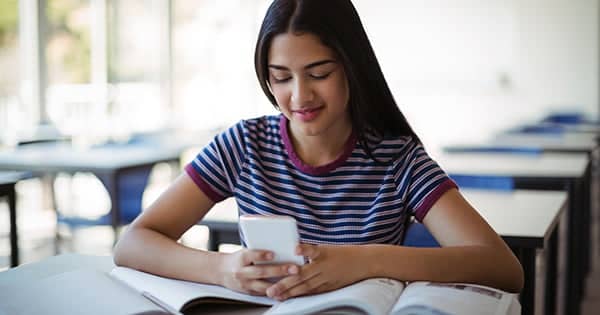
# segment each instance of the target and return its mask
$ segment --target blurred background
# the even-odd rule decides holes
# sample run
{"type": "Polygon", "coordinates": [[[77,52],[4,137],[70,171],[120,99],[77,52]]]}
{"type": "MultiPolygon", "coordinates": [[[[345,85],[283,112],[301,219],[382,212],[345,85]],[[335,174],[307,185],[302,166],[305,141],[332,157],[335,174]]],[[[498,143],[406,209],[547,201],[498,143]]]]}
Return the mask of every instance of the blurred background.
{"type": "MultiPolygon", "coordinates": [[[[241,119],[275,113],[257,85],[253,65],[253,51],[261,20],[270,0],[0,0],[0,150],[11,150],[20,144],[47,139],[69,139],[74,146],[84,148],[107,142],[126,143],[136,134],[173,130],[192,135],[212,135],[241,119]]],[[[397,102],[429,150],[433,153],[446,143],[482,140],[511,126],[538,120],[548,112],[570,110],[597,119],[599,108],[599,1],[595,0],[354,0],[397,102]]],[[[98,236],[86,237],[85,247],[72,243],[65,247],[53,248],[56,208],[83,208],[100,213],[110,211],[110,202],[102,187],[93,175],[84,172],[76,174],[57,174],[50,185],[53,191],[49,192],[39,177],[17,183],[22,260],[28,262],[58,251],[109,253],[112,243],[111,230],[98,230],[98,236]]],[[[150,203],[180,171],[177,167],[163,163],[155,166],[143,199],[144,206],[150,203]]],[[[0,246],[0,268],[8,266],[9,246],[3,242],[0,246]]],[[[0,224],[0,236],[8,236],[8,224],[0,224]]],[[[0,222],[8,222],[8,211],[0,211],[0,222]]],[[[189,161],[189,152],[181,161],[189,161]]]]}

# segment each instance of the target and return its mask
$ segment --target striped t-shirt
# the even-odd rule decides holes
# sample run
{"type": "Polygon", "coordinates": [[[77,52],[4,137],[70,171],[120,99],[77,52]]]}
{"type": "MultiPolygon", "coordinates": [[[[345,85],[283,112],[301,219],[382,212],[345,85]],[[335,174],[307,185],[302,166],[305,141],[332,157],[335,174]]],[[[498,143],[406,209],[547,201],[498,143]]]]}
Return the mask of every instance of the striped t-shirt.
{"type": "Polygon", "coordinates": [[[213,139],[185,169],[187,173],[204,193],[215,202],[231,197],[236,198],[239,214],[286,215],[295,217],[302,242],[316,244],[401,244],[406,215],[414,215],[418,220],[422,220],[435,201],[447,190],[456,186],[443,170],[429,157],[422,146],[410,137],[401,137],[376,141],[372,140],[370,147],[374,156],[385,163],[377,163],[366,154],[354,135],[350,136],[340,157],[329,164],[315,167],[304,164],[295,153],[288,132],[288,121],[282,114],[241,121],[213,139]]]}

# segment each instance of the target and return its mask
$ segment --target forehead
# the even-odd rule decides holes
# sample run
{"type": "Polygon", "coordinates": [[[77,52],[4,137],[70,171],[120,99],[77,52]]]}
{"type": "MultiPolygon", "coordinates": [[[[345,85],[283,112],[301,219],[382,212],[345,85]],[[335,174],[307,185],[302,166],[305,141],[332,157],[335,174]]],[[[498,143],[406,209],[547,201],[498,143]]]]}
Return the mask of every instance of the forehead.
{"type": "Polygon", "coordinates": [[[280,65],[291,68],[303,66],[320,60],[329,59],[335,60],[335,54],[333,50],[323,44],[318,37],[312,34],[295,34],[287,32],[274,37],[269,48],[268,61],[269,64],[280,65]]]}

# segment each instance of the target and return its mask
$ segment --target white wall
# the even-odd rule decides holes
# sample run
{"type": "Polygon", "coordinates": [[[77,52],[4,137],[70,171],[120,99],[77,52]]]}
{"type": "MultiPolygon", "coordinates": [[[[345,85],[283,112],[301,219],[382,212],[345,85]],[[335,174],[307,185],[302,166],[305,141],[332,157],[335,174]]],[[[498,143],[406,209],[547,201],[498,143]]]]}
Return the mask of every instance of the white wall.
{"type": "Polygon", "coordinates": [[[598,0],[396,0],[354,0],[392,90],[401,108],[429,148],[433,150],[445,143],[459,141],[482,140],[497,131],[538,118],[549,111],[567,107],[584,111],[594,116],[598,116],[599,58],[598,45],[599,31],[598,0]]]}

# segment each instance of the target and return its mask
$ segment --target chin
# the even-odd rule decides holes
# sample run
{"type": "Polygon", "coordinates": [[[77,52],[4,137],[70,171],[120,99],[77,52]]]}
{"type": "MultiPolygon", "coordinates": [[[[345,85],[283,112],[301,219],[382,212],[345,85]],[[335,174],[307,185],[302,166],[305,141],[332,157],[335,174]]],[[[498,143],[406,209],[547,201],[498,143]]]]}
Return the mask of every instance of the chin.
{"type": "Polygon", "coordinates": [[[303,135],[308,136],[317,136],[322,134],[323,132],[323,128],[318,124],[300,122],[296,125],[300,128],[296,129],[299,130],[303,135]]]}

